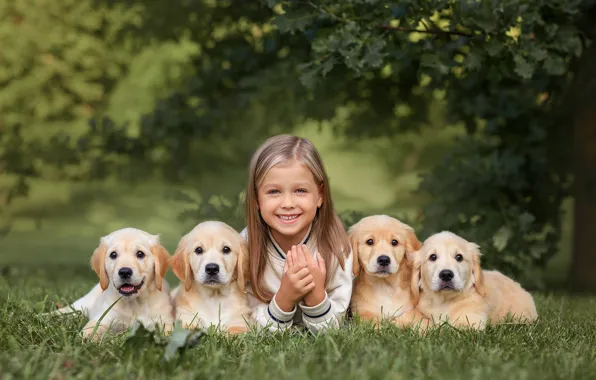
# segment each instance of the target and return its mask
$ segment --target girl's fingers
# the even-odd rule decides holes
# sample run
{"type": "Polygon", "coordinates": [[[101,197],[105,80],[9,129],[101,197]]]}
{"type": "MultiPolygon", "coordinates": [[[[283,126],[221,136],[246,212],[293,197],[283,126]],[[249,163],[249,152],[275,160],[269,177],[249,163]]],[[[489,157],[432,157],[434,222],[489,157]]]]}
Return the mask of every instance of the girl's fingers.
{"type": "Polygon", "coordinates": [[[308,275],[296,283],[298,289],[302,289],[312,282],[314,285],[314,279],[312,275],[310,274],[308,274],[308,275]]]}
{"type": "Polygon", "coordinates": [[[311,291],[315,288],[315,282],[313,281],[311,282],[303,288],[303,290],[305,294],[311,291]]]}
{"type": "Polygon", "coordinates": [[[291,247],[291,253],[294,266],[295,265],[301,265],[298,254],[296,245],[291,247]]]}
{"type": "Polygon", "coordinates": [[[301,246],[300,246],[296,248],[298,260],[300,264],[301,265],[305,266],[307,265],[307,261],[305,257],[304,253],[301,246]]]}
{"type": "Polygon", "coordinates": [[[303,268],[299,269],[299,267],[293,267],[299,270],[295,273],[295,277],[297,280],[301,280],[308,275],[310,275],[310,272],[308,268],[303,268]]]}
{"type": "Polygon", "coordinates": [[[326,273],[326,266],[324,258],[317,252],[317,262],[318,266],[322,273],[326,273]]]}
{"type": "Polygon", "coordinates": [[[286,255],[286,263],[288,264],[288,268],[290,268],[294,266],[293,258],[291,250],[289,250],[286,255]]]}
{"type": "Polygon", "coordinates": [[[307,245],[301,245],[300,248],[301,251],[303,256],[304,257],[307,264],[308,265],[314,265],[316,264],[314,260],[313,255],[311,254],[306,246],[307,245]]]}

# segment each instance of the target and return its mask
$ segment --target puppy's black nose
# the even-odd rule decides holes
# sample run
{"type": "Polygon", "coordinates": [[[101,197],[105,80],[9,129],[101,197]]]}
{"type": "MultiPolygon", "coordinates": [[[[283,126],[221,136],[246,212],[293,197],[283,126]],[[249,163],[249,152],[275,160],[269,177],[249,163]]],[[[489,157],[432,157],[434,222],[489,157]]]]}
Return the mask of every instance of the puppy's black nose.
{"type": "Polygon", "coordinates": [[[441,272],[440,270],[439,277],[440,279],[447,282],[452,280],[454,276],[454,273],[450,270],[442,270],[441,272]]]}
{"type": "Polygon", "coordinates": [[[390,259],[388,256],[384,255],[377,257],[377,263],[381,266],[387,266],[389,265],[391,260],[390,259]]]}
{"type": "Polygon", "coordinates": [[[205,272],[210,275],[214,275],[218,273],[219,271],[219,265],[217,264],[210,263],[205,266],[205,272]]]}
{"type": "Polygon", "coordinates": [[[123,279],[127,279],[131,277],[133,273],[133,271],[132,269],[127,267],[122,267],[124,268],[119,269],[118,273],[119,277],[123,279]]]}

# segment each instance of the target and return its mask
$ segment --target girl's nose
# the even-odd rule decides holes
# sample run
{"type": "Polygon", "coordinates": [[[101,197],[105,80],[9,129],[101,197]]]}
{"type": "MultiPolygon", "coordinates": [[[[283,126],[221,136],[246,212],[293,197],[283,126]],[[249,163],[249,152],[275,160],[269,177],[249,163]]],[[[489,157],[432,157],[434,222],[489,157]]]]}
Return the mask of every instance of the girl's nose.
{"type": "Polygon", "coordinates": [[[290,208],[294,207],[294,200],[291,194],[288,194],[284,196],[283,200],[282,207],[286,208],[290,208]]]}

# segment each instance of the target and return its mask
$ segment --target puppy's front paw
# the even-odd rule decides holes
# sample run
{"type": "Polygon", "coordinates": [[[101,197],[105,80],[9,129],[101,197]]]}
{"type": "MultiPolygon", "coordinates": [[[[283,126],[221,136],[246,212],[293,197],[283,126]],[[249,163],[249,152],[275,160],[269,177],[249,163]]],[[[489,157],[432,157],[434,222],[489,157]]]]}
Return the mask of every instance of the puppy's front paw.
{"type": "Polygon", "coordinates": [[[248,332],[248,330],[246,327],[238,326],[233,326],[227,329],[230,334],[240,334],[248,332]]]}

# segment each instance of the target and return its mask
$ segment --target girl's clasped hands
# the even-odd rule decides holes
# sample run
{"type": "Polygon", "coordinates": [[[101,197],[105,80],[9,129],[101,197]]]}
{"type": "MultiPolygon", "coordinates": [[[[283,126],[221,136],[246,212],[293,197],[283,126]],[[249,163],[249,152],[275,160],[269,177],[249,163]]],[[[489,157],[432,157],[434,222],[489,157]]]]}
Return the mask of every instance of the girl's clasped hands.
{"type": "Polygon", "coordinates": [[[326,271],[325,262],[321,255],[317,254],[316,259],[308,249],[306,245],[302,245],[294,246],[287,252],[280,288],[276,296],[276,302],[282,310],[288,312],[294,309],[295,305],[301,301],[307,306],[315,306],[324,301],[326,296],[325,291],[326,271]]]}

